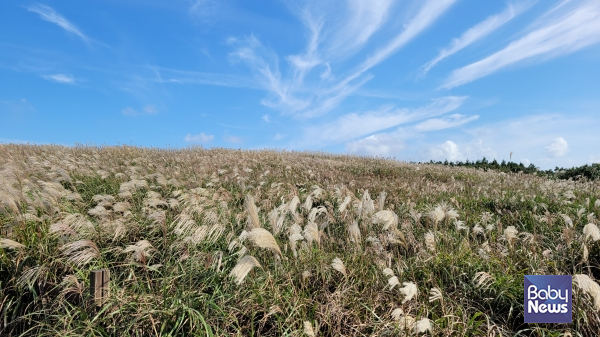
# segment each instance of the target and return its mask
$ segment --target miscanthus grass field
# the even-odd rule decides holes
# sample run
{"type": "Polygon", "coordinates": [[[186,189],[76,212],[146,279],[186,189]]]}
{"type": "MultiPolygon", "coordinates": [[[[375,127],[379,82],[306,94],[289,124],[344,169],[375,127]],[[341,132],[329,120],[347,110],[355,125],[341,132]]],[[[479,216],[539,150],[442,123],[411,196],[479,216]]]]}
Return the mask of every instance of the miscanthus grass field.
{"type": "Polygon", "coordinates": [[[195,148],[175,150],[123,147],[0,145],[0,335],[7,336],[378,336],[597,336],[600,329],[600,235],[596,216],[600,211],[600,181],[551,180],[545,177],[350,156],[273,151],[249,151],[195,148]],[[573,324],[525,324],[523,301],[524,274],[573,275],[573,324]],[[98,269],[110,270],[109,293],[98,308],[89,295],[89,272],[98,269]]]}

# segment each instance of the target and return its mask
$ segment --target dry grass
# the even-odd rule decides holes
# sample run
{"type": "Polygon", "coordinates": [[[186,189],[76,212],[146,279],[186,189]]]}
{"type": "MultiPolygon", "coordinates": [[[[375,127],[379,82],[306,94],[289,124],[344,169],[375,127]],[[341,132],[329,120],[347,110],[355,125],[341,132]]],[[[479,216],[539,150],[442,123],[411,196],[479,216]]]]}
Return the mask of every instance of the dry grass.
{"type": "Polygon", "coordinates": [[[73,147],[0,144],[0,335],[195,336],[395,336],[424,335],[447,336],[558,336],[568,333],[574,336],[595,336],[600,329],[599,281],[600,277],[600,238],[596,216],[600,211],[600,182],[551,180],[533,175],[508,174],[379,159],[311,153],[191,149],[165,150],[128,147],[73,147]],[[523,276],[527,274],[573,274],[576,287],[572,325],[523,323],[523,276]],[[110,293],[105,303],[98,311],[86,295],[88,271],[103,268],[111,270],[110,293]]]}

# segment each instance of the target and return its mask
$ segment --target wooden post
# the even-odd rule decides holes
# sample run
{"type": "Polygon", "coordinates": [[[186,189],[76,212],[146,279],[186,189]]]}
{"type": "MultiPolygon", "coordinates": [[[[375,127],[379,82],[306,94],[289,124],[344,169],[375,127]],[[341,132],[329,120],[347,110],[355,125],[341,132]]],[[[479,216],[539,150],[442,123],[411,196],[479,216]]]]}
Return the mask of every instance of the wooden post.
{"type": "Polygon", "coordinates": [[[95,302],[97,306],[101,306],[108,295],[110,273],[108,269],[101,269],[101,270],[90,271],[90,294],[92,298],[95,302]]]}

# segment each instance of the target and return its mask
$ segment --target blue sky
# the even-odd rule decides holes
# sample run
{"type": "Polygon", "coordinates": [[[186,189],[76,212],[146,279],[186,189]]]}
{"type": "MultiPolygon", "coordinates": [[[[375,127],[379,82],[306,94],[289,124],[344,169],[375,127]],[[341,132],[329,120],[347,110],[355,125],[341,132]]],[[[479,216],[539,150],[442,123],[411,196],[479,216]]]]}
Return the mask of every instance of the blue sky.
{"type": "Polygon", "coordinates": [[[426,0],[266,1],[197,0],[193,1],[104,0],[100,1],[3,1],[0,10],[0,142],[114,145],[121,144],[160,147],[198,146],[261,149],[314,150],[390,157],[415,161],[491,158],[520,161],[548,168],[600,162],[600,2],[596,0],[534,1],[426,0]]]}

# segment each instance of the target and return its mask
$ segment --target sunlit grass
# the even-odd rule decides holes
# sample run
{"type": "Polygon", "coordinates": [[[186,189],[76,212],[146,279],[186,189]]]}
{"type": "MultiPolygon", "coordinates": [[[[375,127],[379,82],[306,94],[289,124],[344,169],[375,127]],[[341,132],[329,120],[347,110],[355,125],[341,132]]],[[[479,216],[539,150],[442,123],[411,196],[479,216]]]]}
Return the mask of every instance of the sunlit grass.
{"type": "Polygon", "coordinates": [[[54,335],[141,336],[155,335],[238,336],[358,336],[439,335],[494,336],[532,335],[559,336],[568,331],[573,335],[594,336],[600,331],[599,290],[600,236],[595,215],[600,211],[599,182],[555,180],[533,175],[513,174],[428,164],[412,164],[383,159],[313,153],[189,149],[163,150],[129,147],[74,147],[19,145],[0,145],[0,335],[54,335]],[[523,324],[523,276],[529,274],[575,274],[573,324],[523,324]],[[97,308],[88,296],[89,271],[107,267],[111,273],[109,297],[97,308]]]}

